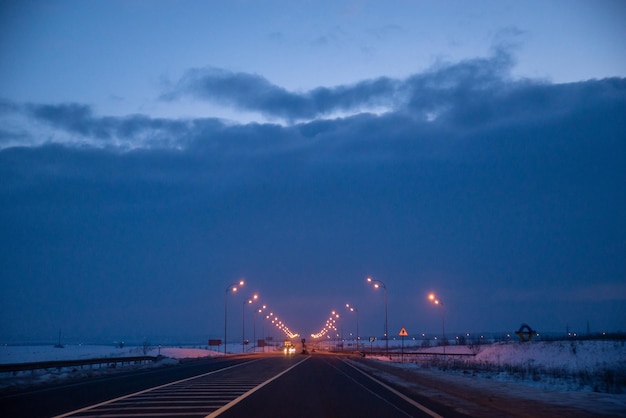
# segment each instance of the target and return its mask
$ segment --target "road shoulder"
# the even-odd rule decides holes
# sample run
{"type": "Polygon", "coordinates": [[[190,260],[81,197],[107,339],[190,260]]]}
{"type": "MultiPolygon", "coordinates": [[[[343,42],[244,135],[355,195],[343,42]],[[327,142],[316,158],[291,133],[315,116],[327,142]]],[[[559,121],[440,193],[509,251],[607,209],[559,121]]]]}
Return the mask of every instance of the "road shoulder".
{"type": "Polygon", "coordinates": [[[351,363],[378,378],[400,389],[410,396],[424,396],[448,406],[462,414],[479,417],[491,416],[508,417],[549,417],[566,416],[575,418],[592,416],[605,417],[626,415],[626,395],[617,395],[587,392],[570,392],[548,391],[512,382],[503,382],[467,375],[395,364],[377,360],[363,359],[350,359],[351,363]]]}

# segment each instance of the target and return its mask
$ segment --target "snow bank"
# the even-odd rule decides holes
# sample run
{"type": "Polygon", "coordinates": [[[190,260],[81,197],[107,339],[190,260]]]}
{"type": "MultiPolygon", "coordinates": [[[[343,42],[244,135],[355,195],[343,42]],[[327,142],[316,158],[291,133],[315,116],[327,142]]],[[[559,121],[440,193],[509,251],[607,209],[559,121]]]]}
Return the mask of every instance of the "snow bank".
{"type": "Polygon", "coordinates": [[[608,368],[619,369],[626,369],[626,341],[559,341],[545,342],[516,343],[499,343],[486,346],[475,356],[474,361],[498,365],[530,366],[539,366],[549,369],[565,369],[571,371],[582,371],[591,372],[608,368]]]}
{"type": "MultiPolygon", "coordinates": [[[[120,367],[112,368],[99,366],[82,368],[72,367],[57,369],[27,371],[16,373],[0,373],[0,391],[30,387],[73,379],[87,378],[116,372],[120,370],[153,367],[160,367],[179,363],[180,359],[222,356],[222,353],[204,348],[186,347],[156,347],[151,349],[145,354],[151,356],[161,356],[165,357],[156,363],[142,364],[128,364],[120,367]]],[[[67,345],[62,348],[57,348],[51,345],[31,346],[11,346],[5,345],[0,347],[0,364],[8,364],[50,361],[79,360],[97,358],[113,358],[139,356],[144,355],[144,347],[129,347],[119,348],[108,345],[67,345]]]]}
{"type": "MultiPolygon", "coordinates": [[[[626,392],[626,341],[616,340],[605,341],[599,340],[586,341],[576,340],[565,341],[507,342],[469,347],[463,346],[446,346],[446,356],[441,355],[443,347],[412,350],[422,355],[417,356],[404,354],[404,363],[398,367],[414,367],[439,369],[453,373],[469,374],[473,376],[500,381],[514,382],[547,390],[578,391],[586,391],[618,394],[626,392]],[[466,356],[473,351],[476,356],[466,356]]],[[[391,360],[396,366],[400,360],[400,353],[394,352],[391,360]]],[[[383,361],[391,361],[386,357],[371,357],[383,361]]]]}
{"type": "MultiPolygon", "coordinates": [[[[57,348],[51,345],[31,346],[11,346],[5,345],[0,347],[0,364],[26,363],[31,362],[73,360],[78,360],[96,358],[109,358],[139,356],[145,355],[143,347],[130,347],[118,348],[107,345],[67,345],[62,348],[57,348]]],[[[183,347],[153,347],[145,354],[149,356],[154,356],[161,355],[167,357],[178,359],[190,358],[211,357],[223,355],[223,353],[203,348],[183,347]]]]}

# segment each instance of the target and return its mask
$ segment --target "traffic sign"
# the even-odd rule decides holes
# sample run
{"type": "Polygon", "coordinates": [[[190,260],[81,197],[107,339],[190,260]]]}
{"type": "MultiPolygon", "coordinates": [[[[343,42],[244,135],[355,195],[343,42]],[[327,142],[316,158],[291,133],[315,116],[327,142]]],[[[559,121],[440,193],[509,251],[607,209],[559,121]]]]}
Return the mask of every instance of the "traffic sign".
{"type": "Polygon", "coordinates": [[[405,327],[402,327],[398,334],[398,336],[400,336],[404,337],[408,336],[408,333],[405,327]]]}

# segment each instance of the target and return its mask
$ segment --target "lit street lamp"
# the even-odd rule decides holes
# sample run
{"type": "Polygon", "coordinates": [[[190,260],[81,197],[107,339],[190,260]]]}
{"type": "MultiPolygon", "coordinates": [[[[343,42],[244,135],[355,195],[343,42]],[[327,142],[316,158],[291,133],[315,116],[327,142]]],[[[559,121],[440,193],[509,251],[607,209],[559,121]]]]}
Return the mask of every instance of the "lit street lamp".
{"type": "Polygon", "coordinates": [[[385,337],[386,353],[387,357],[389,353],[388,350],[388,311],[387,290],[386,286],[381,280],[375,280],[370,277],[366,279],[368,283],[373,283],[375,289],[381,287],[384,289],[385,301],[385,337]]]}
{"type": "Polygon", "coordinates": [[[258,351],[256,350],[257,346],[256,347],[257,342],[256,337],[256,319],[257,313],[261,314],[265,308],[266,310],[266,305],[263,305],[262,307],[255,311],[253,318],[253,340],[254,352],[258,351]]]}
{"type": "Polygon", "coordinates": [[[225,303],[224,326],[224,354],[226,354],[227,336],[227,299],[229,291],[236,292],[238,289],[237,285],[238,286],[243,286],[244,284],[244,280],[241,280],[237,283],[235,283],[230,285],[226,288],[225,297],[225,303]]]}
{"type": "MultiPolygon", "coordinates": [[[[335,326],[336,336],[340,339],[341,345],[341,349],[343,352],[343,346],[344,342],[343,335],[343,322],[342,320],[340,331],[337,330],[335,326]]],[[[341,319],[340,318],[340,314],[333,310],[331,313],[336,319],[337,320],[341,319]]]]}
{"type": "Polygon", "coordinates": [[[356,339],[357,351],[359,348],[359,317],[358,310],[355,306],[351,306],[351,305],[347,303],[346,308],[352,312],[356,312],[356,339]]]}
{"type": "Polygon", "coordinates": [[[246,304],[252,304],[254,300],[258,299],[258,295],[255,294],[250,298],[246,301],[246,300],[243,301],[242,310],[242,353],[245,352],[245,308],[246,304]]]}
{"type": "Polygon", "coordinates": [[[428,295],[428,299],[435,304],[441,306],[442,318],[442,338],[443,350],[443,354],[445,354],[446,345],[445,332],[445,328],[444,309],[444,305],[442,301],[436,298],[436,296],[432,293],[428,295]]]}

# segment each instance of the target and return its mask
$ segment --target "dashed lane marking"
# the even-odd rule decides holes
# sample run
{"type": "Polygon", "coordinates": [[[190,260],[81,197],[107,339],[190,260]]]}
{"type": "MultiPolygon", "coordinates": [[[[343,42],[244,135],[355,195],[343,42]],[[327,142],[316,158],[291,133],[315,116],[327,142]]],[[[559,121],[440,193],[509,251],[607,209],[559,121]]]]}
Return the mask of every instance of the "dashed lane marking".
{"type": "Polygon", "coordinates": [[[120,397],[87,407],[59,415],[53,418],[75,417],[121,417],[166,416],[204,417],[210,412],[216,410],[264,382],[265,378],[240,379],[216,375],[236,368],[263,360],[257,359],[166,384],[120,397]]]}
{"type": "Polygon", "coordinates": [[[307,357],[285,370],[273,377],[269,379],[233,400],[227,404],[210,414],[204,418],[213,418],[217,417],[221,414],[252,394],[263,387],[291,370],[310,358],[311,357],[307,357]]]}

